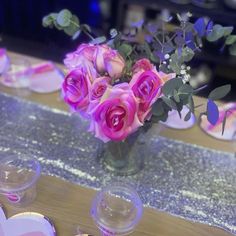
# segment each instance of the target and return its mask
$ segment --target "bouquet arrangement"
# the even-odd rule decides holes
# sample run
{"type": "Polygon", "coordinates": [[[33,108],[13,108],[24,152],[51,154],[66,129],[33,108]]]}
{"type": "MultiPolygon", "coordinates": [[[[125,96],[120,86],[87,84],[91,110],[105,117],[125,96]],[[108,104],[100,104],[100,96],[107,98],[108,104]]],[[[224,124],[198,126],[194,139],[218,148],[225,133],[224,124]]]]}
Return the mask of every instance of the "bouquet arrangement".
{"type": "MultiPolygon", "coordinates": [[[[229,45],[231,54],[236,54],[236,35],[232,35],[233,27],[224,27],[220,25],[214,25],[212,21],[201,18],[191,24],[189,20],[191,14],[176,15],[180,24],[174,31],[168,32],[164,27],[173,19],[162,17],[159,24],[149,24],[142,21],[134,23],[127,34],[123,34],[115,29],[111,29],[109,37],[95,37],[87,24],[80,24],[79,19],[69,11],[65,9],[57,13],[52,13],[43,18],[43,26],[48,27],[55,27],[76,39],[82,32],[90,38],[90,43],[81,44],[74,52],[67,54],[64,63],[69,70],[62,86],[62,91],[65,102],[75,111],[90,120],[90,131],[98,138],[105,142],[111,141],[123,141],[140,127],[151,127],[152,123],[167,120],[169,111],[176,110],[181,117],[182,106],[187,106],[189,111],[183,120],[188,120],[195,109],[193,96],[200,90],[194,90],[189,83],[190,76],[189,72],[190,68],[187,64],[201,48],[203,39],[213,42],[220,39],[224,41],[223,47],[229,45]],[[135,40],[140,31],[143,37],[139,42],[135,40]]],[[[216,89],[209,94],[206,109],[201,115],[206,115],[208,120],[212,125],[216,124],[219,118],[219,110],[214,100],[220,99],[230,92],[231,85],[225,85],[216,89]]],[[[224,131],[225,119],[222,126],[224,131]]]]}

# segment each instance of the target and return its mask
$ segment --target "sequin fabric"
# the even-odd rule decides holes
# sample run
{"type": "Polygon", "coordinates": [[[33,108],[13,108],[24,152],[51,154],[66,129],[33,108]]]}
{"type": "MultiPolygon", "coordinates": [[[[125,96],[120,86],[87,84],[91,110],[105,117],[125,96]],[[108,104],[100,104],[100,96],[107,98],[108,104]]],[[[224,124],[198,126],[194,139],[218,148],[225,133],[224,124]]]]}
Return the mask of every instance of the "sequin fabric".
{"type": "Polygon", "coordinates": [[[220,227],[236,235],[236,157],[230,153],[217,151],[161,137],[153,133],[149,134],[144,144],[140,146],[140,153],[145,153],[145,167],[138,174],[128,177],[116,177],[103,169],[97,158],[99,143],[87,130],[87,124],[79,116],[46,107],[6,95],[0,93],[0,159],[10,155],[31,155],[37,158],[41,162],[43,173],[59,177],[84,186],[98,189],[112,181],[123,180],[133,184],[139,193],[145,205],[190,220],[220,227]]]}

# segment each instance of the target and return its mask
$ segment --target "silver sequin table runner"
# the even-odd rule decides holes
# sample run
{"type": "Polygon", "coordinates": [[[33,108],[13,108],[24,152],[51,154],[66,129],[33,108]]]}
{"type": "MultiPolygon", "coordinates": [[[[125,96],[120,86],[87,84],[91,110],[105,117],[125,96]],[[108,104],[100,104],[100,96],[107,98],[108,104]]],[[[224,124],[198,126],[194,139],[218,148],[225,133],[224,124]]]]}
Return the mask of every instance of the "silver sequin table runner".
{"type": "MultiPolygon", "coordinates": [[[[145,167],[138,174],[124,179],[134,184],[145,205],[194,221],[217,226],[236,234],[236,157],[232,154],[213,150],[194,145],[187,144],[151,134],[143,148],[145,148],[145,167]]],[[[39,105],[6,95],[0,93],[0,159],[11,154],[23,154],[35,156],[40,160],[44,173],[61,177],[72,182],[85,186],[98,189],[105,184],[117,178],[122,181],[122,177],[114,177],[102,168],[97,159],[98,141],[87,132],[87,126],[79,116],[39,105]]]]}

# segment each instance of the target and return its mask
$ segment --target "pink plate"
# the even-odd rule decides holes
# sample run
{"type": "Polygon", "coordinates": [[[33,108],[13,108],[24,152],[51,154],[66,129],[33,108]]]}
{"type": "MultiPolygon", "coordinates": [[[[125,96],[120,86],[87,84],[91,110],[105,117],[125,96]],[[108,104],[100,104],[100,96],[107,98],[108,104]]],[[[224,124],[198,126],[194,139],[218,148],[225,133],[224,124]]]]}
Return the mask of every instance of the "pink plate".
{"type": "MultiPolygon", "coordinates": [[[[45,62],[38,64],[30,66],[29,64],[26,68],[18,69],[19,70],[15,73],[11,74],[10,73],[6,73],[1,77],[0,82],[4,85],[8,87],[17,88],[27,88],[31,90],[32,91],[40,93],[49,93],[54,92],[58,90],[60,90],[64,77],[63,73],[51,62],[45,62]]],[[[1,68],[1,50],[0,52],[0,70],[1,68]]],[[[5,68],[4,72],[7,69],[5,68]]]]}
{"type": "Polygon", "coordinates": [[[228,141],[232,140],[235,135],[236,131],[236,103],[229,103],[219,107],[219,119],[216,125],[214,126],[211,125],[208,121],[206,116],[203,117],[201,121],[200,126],[204,132],[217,139],[224,140],[228,140],[228,141]],[[227,117],[224,134],[222,136],[222,123],[224,119],[225,111],[226,111],[229,110],[231,111],[227,113],[227,117]]]}
{"type": "Polygon", "coordinates": [[[195,115],[193,114],[191,114],[189,121],[184,121],[184,118],[189,111],[189,109],[185,106],[184,106],[181,112],[181,118],[176,110],[171,110],[173,111],[169,112],[167,121],[165,122],[161,122],[161,123],[170,128],[177,129],[186,129],[190,128],[195,124],[196,120],[195,115]]]}
{"type": "Polygon", "coordinates": [[[6,217],[2,208],[0,206],[0,235],[3,236],[56,236],[56,232],[54,227],[50,221],[45,217],[42,215],[38,213],[28,212],[18,214],[13,216],[8,219],[6,217]]]}
{"type": "Polygon", "coordinates": [[[64,79],[64,75],[63,74],[53,63],[49,62],[44,63],[46,62],[35,65],[32,66],[33,70],[33,74],[31,77],[30,85],[29,87],[32,91],[40,93],[49,93],[54,92],[61,89],[61,85],[64,79]]]}

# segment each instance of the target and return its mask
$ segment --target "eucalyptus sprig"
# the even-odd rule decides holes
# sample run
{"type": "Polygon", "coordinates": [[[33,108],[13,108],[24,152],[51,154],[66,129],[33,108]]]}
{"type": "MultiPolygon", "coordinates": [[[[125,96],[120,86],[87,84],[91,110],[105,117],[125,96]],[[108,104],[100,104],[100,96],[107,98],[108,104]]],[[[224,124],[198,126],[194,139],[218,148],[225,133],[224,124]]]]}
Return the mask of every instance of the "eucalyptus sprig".
{"type": "Polygon", "coordinates": [[[78,17],[70,12],[70,11],[66,9],[62,9],[59,13],[51,13],[43,18],[42,23],[44,27],[54,28],[52,27],[54,27],[59,30],[63,30],[67,35],[71,36],[74,40],[78,38],[82,32],[86,35],[92,40],[94,40],[94,38],[91,33],[92,32],[90,26],[86,24],[80,24],[80,21],[78,17]]]}
{"type": "Polygon", "coordinates": [[[165,30],[165,25],[170,24],[172,17],[165,19],[161,18],[160,22],[161,27],[155,23],[156,24],[145,24],[141,26],[146,30],[145,40],[149,49],[147,54],[153,62],[159,62],[161,70],[167,72],[174,72],[178,75],[182,75],[184,77],[186,74],[186,70],[183,69],[186,68],[186,64],[192,60],[196,52],[200,51],[203,46],[203,41],[206,40],[210,42],[215,42],[221,39],[224,41],[223,48],[225,48],[225,46],[229,46],[229,51],[231,55],[236,55],[236,35],[232,34],[234,28],[232,26],[224,27],[218,24],[214,25],[213,21],[203,18],[204,17],[197,19],[193,24],[189,20],[191,13],[186,13],[181,16],[177,13],[177,18],[180,24],[173,31],[169,31],[165,30]]]}

